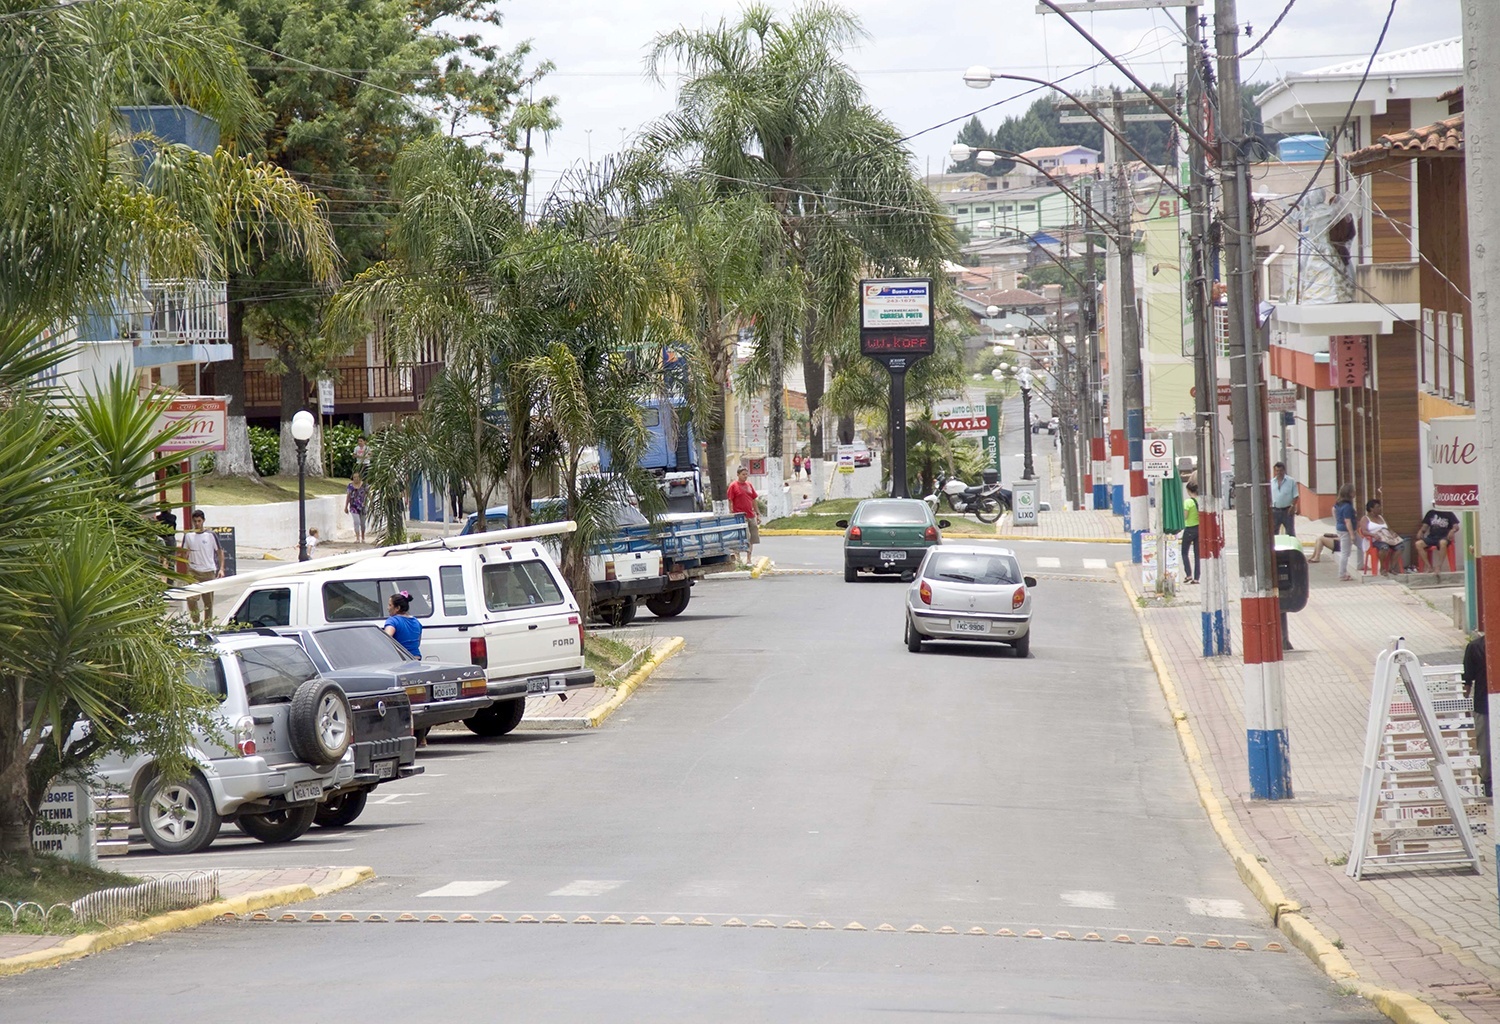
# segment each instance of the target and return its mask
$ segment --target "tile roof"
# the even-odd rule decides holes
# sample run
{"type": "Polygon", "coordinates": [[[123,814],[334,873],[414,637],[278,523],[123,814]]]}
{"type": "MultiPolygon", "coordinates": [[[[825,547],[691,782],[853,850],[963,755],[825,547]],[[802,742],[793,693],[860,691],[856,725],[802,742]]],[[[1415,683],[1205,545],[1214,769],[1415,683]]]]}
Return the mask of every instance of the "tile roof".
{"type": "Polygon", "coordinates": [[[1401,132],[1380,136],[1374,144],[1348,154],[1347,160],[1351,169],[1360,172],[1371,170],[1386,161],[1427,156],[1460,156],[1464,149],[1464,115],[1460,113],[1435,123],[1401,132]]]}
{"type": "MultiPolygon", "coordinates": [[[[1417,72],[1457,72],[1463,69],[1462,36],[1455,36],[1377,55],[1370,69],[1371,77],[1417,72]]],[[[1368,57],[1287,75],[1292,79],[1301,79],[1352,75],[1358,77],[1364,75],[1368,57]]]]}
{"type": "Polygon", "coordinates": [[[1039,147],[1023,151],[1020,155],[1030,159],[1058,156],[1068,153],[1081,150],[1091,153],[1098,157],[1100,152],[1082,145],[1039,147]]]}
{"type": "Polygon", "coordinates": [[[1025,306],[1045,305],[1048,300],[1044,295],[1024,289],[995,289],[967,293],[972,297],[989,305],[994,305],[1003,309],[1025,306]]]}

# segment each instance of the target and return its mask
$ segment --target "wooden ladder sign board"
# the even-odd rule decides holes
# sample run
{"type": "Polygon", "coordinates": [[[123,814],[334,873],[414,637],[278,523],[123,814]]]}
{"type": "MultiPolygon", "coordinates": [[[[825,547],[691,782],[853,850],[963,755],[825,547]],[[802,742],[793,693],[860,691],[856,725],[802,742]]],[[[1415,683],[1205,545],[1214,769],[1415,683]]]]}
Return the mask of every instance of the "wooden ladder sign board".
{"type": "Polygon", "coordinates": [[[1396,643],[1376,658],[1353,841],[1345,873],[1358,880],[1370,867],[1463,866],[1477,872],[1480,866],[1474,836],[1487,831],[1483,817],[1486,807],[1479,775],[1480,761],[1475,747],[1472,702],[1463,696],[1460,666],[1422,666],[1415,654],[1396,643]]]}

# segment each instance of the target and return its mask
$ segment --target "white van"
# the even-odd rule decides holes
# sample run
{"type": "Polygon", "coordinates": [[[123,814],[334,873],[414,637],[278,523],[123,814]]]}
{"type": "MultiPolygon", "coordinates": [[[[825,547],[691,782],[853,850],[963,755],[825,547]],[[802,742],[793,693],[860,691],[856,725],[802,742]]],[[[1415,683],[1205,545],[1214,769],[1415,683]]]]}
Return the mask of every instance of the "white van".
{"type": "Polygon", "coordinates": [[[288,573],[252,581],[228,617],[229,623],[266,627],[308,627],[355,622],[385,622],[389,595],[404,590],[411,594],[410,613],[422,623],[421,654],[426,659],[485,667],[489,694],[496,702],[465,720],[466,727],[482,737],[510,733],[523,718],[525,696],[593,686],[596,674],[584,666],[584,617],[542,540],[530,539],[479,545],[470,543],[370,552],[356,561],[318,571],[305,566],[288,567],[288,573]]]}

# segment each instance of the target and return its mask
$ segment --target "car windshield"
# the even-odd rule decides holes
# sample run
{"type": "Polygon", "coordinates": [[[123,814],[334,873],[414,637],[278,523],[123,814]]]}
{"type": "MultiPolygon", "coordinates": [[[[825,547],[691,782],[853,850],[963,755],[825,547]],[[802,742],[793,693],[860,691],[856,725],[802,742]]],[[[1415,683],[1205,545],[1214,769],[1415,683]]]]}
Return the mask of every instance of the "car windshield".
{"type": "Polygon", "coordinates": [[[887,501],[885,502],[869,502],[861,506],[855,516],[860,525],[926,525],[930,522],[925,504],[917,501],[887,501]]]}
{"type": "Polygon", "coordinates": [[[332,669],[337,670],[390,665],[399,661],[415,659],[378,626],[362,626],[315,631],[312,635],[332,669]]]}
{"type": "Polygon", "coordinates": [[[1002,554],[987,554],[940,551],[930,558],[923,574],[925,578],[938,580],[989,585],[1015,584],[1021,582],[1020,568],[1014,556],[1002,554]]]}

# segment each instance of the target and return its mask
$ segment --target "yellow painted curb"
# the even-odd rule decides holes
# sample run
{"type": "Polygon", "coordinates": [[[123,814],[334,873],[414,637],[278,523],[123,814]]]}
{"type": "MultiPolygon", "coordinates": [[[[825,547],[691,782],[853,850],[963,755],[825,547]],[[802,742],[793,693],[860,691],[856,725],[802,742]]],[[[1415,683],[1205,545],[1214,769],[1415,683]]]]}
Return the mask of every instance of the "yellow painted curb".
{"type": "Polygon", "coordinates": [[[649,678],[660,665],[683,649],[685,645],[684,637],[670,637],[648,656],[640,667],[617,686],[615,695],[583,719],[587,728],[597,727],[617,710],[645,680],[649,678]]]}
{"type": "Polygon", "coordinates": [[[343,870],[334,880],[315,886],[305,884],[277,887],[183,910],[170,912],[94,934],[77,936],[55,947],[0,960],[0,977],[15,975],[36,969],[50,967],[126,944],[201,925],[226,914],[242,915],[271,907],[303,902],[352,886],[376,876],[372,867],[356,867],[343,870]]]}
{"type": "Polygon", "coordinates": [[[760,529],[761,537],[772,536],[843,536],[844,530],[782,529],[760,529]]]}
{"type": "Polygon", "coordinates": [[[995,540],[1019,540],[1055,543],[1093,543],[1116,544],[1129,544],[1131,540],[1127,537],[1076,537],[1009,533],[996,535],[995,540]]]}
{"type": "Polygon", "coordinates": [[[1398,1024],[1444,1024],[1445,1018],[1417,996],[1364,983],[1339,948],[1302,915],[1302,905],[1290,899],[1268,871],[1244,845],[1229,819],[1203,765],[1200,748],[1165,661],[1145,619],[1145,612],[1127,575],[1126,562],[1116,563],[1116,570],[1139,625],[1200,801],[1213,827],[1242,880],[1288,940],[1318,966],[1331,979],[1346,985],[1398,1024]]]}
{"type": "Polygon", "coordinates": [[[758,579],[771,567],[771,559],[767,556],[762,556],[751,570],[750,575],[752,579],[758,579]]]}

